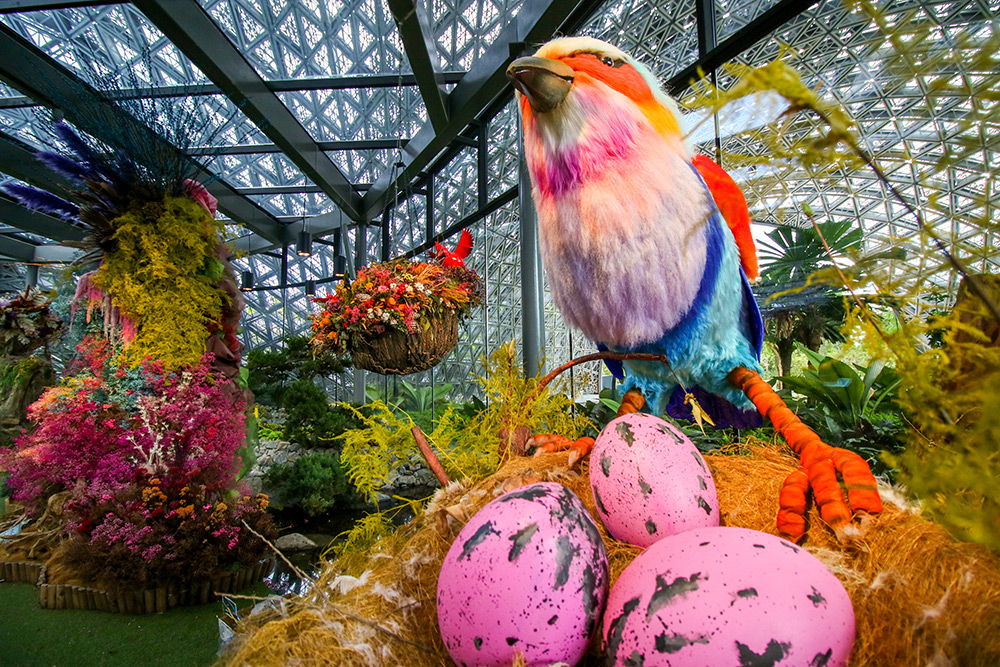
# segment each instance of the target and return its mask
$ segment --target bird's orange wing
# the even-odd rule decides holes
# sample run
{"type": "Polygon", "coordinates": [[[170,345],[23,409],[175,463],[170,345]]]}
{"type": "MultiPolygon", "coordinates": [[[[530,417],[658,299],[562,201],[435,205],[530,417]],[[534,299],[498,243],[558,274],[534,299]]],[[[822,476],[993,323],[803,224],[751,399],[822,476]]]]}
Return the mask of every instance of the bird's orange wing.
{"type": "Polygon", "coordinates": [[[758,264],[755,245],[750,229],[750,220],[748,207],[743,193],[729,174],[707,156],[699,154],[693,158],[692,162],[702,177],[733,234],[740,254],[741,264],[747,277],[752,280],[758,276],[758,264]]]}

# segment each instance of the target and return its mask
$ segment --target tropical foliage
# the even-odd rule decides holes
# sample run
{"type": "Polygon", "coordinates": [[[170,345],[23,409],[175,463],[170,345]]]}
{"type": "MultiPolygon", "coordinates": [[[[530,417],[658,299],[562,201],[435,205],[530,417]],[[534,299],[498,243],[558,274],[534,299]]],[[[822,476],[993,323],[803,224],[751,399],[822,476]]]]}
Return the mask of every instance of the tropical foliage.
{"type": "MultiPolygon", "coordinates": [[[[867,16],[874,28],[867,49],[884,55],[883,70],[902,83],[921,87],[927,105],[948,105],[961,98],[973,101],[970,112],[957,116],[946,137],[933,146],[937,161],[897,171],[892,182],[856,134],[854,125],[845,111],[807,86],[783,59],[758,68],[740,65],[727,68],[733,84],[723,91],[702,80],[689,102],[715,111],[738,97],[773,90],[789,103],[780,121],[754,136],[767,143],[766,155],[726,155],[726,164],[768,163],[775,184],[794,172],[817,178],[836,178],[863,168],[894,201],[887,206],[907,223],[895,225],[892,236],[879,239],[894,249],[876,256],[855,255],[849,265],[822,269],[812,278],[846,290],[849,330],[862,333],[857,341],[869,356],[890,362],[901,379],[898,402],[913,427],[906,432],[905,452],[889,460],[899,469],[898,480],[923,502],[927,512],[962,539],[970,539],[1000,552],[1000,488],[993,482],[1000,472],[995,443],[1000,439],[1000,353],[996,333],[1000,325],[1000,289],[996,289],[995,246],[988,241],[999,233],[992,198],[997,189],[995,169],[969,170],[967,158],[982,153],[983,139],[1000,120],[1000,106],[993,104],[1000,79],[1000,34],[958,27],[943,41],[937,38],[941,26],[931,16],[913,12],[907,21],[891,22],[870,1],[851,0],[852,9],[867,16]],[[961,280],[955,311],[941,314],[941,304],[954,301],[954,285],[961,280]],[[960,179],[967,194],[959,205],[952,194],[952,185],[960,179]],[[912,175],[912,182],[900,187],[901,174],[912,175]],[[975,74],[955,79],[956,69],[975,74]]],[[[896,159],[900,165],[916,164],[905,150],[896,159]]]]}
{"type": "Polygon", "coordinates": [[[0,357],[24,356],[60,335],[63,329],[63,323],[50,308],[51,303],[41,292],[28,288],[23,294],[9,300],[0,301],[0,357]]]}

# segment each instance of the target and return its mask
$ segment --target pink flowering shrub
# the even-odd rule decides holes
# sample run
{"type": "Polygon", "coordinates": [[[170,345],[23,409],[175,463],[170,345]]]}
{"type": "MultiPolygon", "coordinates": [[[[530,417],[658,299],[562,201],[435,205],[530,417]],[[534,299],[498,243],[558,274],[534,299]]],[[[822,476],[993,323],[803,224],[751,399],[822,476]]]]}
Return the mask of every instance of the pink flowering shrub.
{"type": "Polygon", "coordinates": [[[268,548],[254,532],[272,539],[275,532],[270,515],[265,511],[268,502],[266,496],[224,496],[218,490],[192,484],[180,486],[180,477],[172,481],[154,477],[114,489],[83,488],[77,499],[67,505],[68,513],[76,519],[70,523],[70,538],[65,550],[67,563],[108,589],[145,587],[168,581],[182,582],[208,578],[216,572],[235,568],[238,564],[257,561],[268,548]],[[254,531],[247,530],[244,520],[254,531]]]}
{"type": "Polygon", "coordinates": [[[234,486],[240,462],[238,452],[245,442],[245,404],[241,394],[212,367],[213,357],[206,354],[199,364],[169,373],[153,362],[136,369],[117,364],[106,339],[88,338],[81,345],[77,373],[44,393],[28,412],[37,429],[20,437],[12,450],[0,451],[0,468],[9,472],[7,483],[12,499],[24,504],[29,515],[39,516],[52,493],[70,491],[63,513],[69,540],[67,555],[81,573],[110,587],[140,585],[168,579],[185,581],[204,577],[224,568],[258,559],[267,548],[262,541],[244,528],[243,519],[267,537],[274,536],[264,497],[238,496],[234,486]]]}

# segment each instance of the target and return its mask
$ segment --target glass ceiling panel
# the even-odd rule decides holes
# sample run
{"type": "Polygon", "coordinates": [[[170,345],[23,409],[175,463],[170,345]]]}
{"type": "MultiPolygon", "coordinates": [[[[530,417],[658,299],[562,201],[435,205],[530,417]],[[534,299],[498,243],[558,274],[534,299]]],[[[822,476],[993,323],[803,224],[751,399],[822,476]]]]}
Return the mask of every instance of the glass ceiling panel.
{"type": "Polygon", "coordinates": [[[469,70],[473,64],[491,45],[502,29],[520,9],[524,0],[482,0],[478,2],[466,0],[427,0],[426,4],[433,19],[432,31],[437,44],[441,66],[446,70],[469,70]]]}
{"type": "Polygon", "coordinates": [[[603,11],[598,12],[577,34],[592,36],[614,44],[643,63],[662,79],[666,78],[698,60],[697,31],[695,12],[695,0],[681,0],[653,5],[645,0],[629,0],[608,3],[603,11]]]}
{"type": "MultiPolygon", "coordinates": [[[[968,122],[988,104],[989,94],[997,89],[1000,75],[991,71],[977,71],[960,50],[988,37],[997,25],[985,8],[960,2],[931,3],[922,9],[917,3],[883,3],[883,18],[911,32],[921,25],[928,30],[928,51],[918,58],[897,59],[878,29],[863,15],[846,13],[840,2],[828,1],[812,9],[737,60],[758,66],[778,57],[783,42],[793,46],[798,56],[791,62],[809,86],[819,89],[822,96],[841,103],[855,118],[860,141],[907,200],[918,203],[928,224],[940,227],[948,220],[925,204],[933,191],[927,187],[935,179],[947,178],[934,187],[945,189],[944,201],[953,216],[996,220],[997,210],[985,201],[985,182],[998,158],[995,137],[980,136],[978,123],[968,122]],[[940,173],[939,161],[950,156],[945,150],[964,152],[947,173],[940,173]]],[[[848,219],[864,228],[869,248],[879,248],[916,233],[916,220],[886,189],[868,168],[818,179],[774,161],[769,167],[744,168],[734,174],[747,194],[754,219],[791,224],[809,224],[800,214],[802,203],[809,203],[819,219],[848,219]]],[[[756,134],[748,133],[725,139],[723,151],[767,158],[768,147],[756,134]]],[[[785,130],[789,140],[804,135],[820,121],[800,115],[785,130]]],[[[959,256],[984,261],[981,240],[968,247],[954,250],[959,256]]],[[[954,232],[952,242],[960,241],[962,233],[954,232]]]]}
{"type": "Polygon", "coordinates": [[[235,188],[250,188],[305,185],[313,185],[283,153],[259,153],[261,154],[221,155],[202,159],[203,164],[235,188]]]}
{"type": "Polygon", "coordinates": [[[316,141],[325,141],[390,138],[399,136],[410,137],[426,122],[426,111],[418,90],[414,87],[377,89],[363,88],[278,93],[279,97],[316,141]]]}
{"type": "Polygon", "coordinates": [[[376,150],[355,150],[333,151],[326,153],[341,170],[352,184],[356,185],[373,183],[381,173],[390,168],[399,158],[400,152],[394,149],[380,149],[376,150]]]}
{"type": "Polygon", "coordinates": [[[487,161],[489,194],[490,198],[496,197],[504,191],[518,184],[518,129],[520,121],[515,102],[511,100],[489,124],[488,156],[487,161]]]}
{"type": "Polygon", "coordinates": [[[200,0],[201,4],[262,77],[268,79],[310,78],[364,73],[379,74],[411,72],[406,59],[401,57],[402,47],[394,22],[384,0],[346,0],[335,2],[324,0],[302,0],[295,2],[280,0],[200,0]]]}
{"type": "MultiPolygon", "coordinates": [[[[3,15],[0,20],[59,62],[88,82],[108,81],[117,88],[128,88],[137,85],[187,85],[207,82],[207,78],[130,3],[103,6],[45,10],[3,15]]],[[[108,87],[96,84],[103,89],[108,87]]]]}
{"type": "Polygon", "coordinates": [[[773,6],[777,4],[778,0],[715,0],[717,42],[721,42],[773,6]]]}

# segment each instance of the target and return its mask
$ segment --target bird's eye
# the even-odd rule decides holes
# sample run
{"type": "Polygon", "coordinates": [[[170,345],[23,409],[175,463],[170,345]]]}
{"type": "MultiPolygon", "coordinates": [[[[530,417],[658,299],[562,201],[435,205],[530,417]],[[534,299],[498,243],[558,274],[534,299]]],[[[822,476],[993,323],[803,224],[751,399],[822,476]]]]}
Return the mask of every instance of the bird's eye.
{"type": "Polygon", "coordinates": [[[603,56],[600,61],[605,65],[609,67],[616,67],[616,60],[609,56],[603,56]]]}

